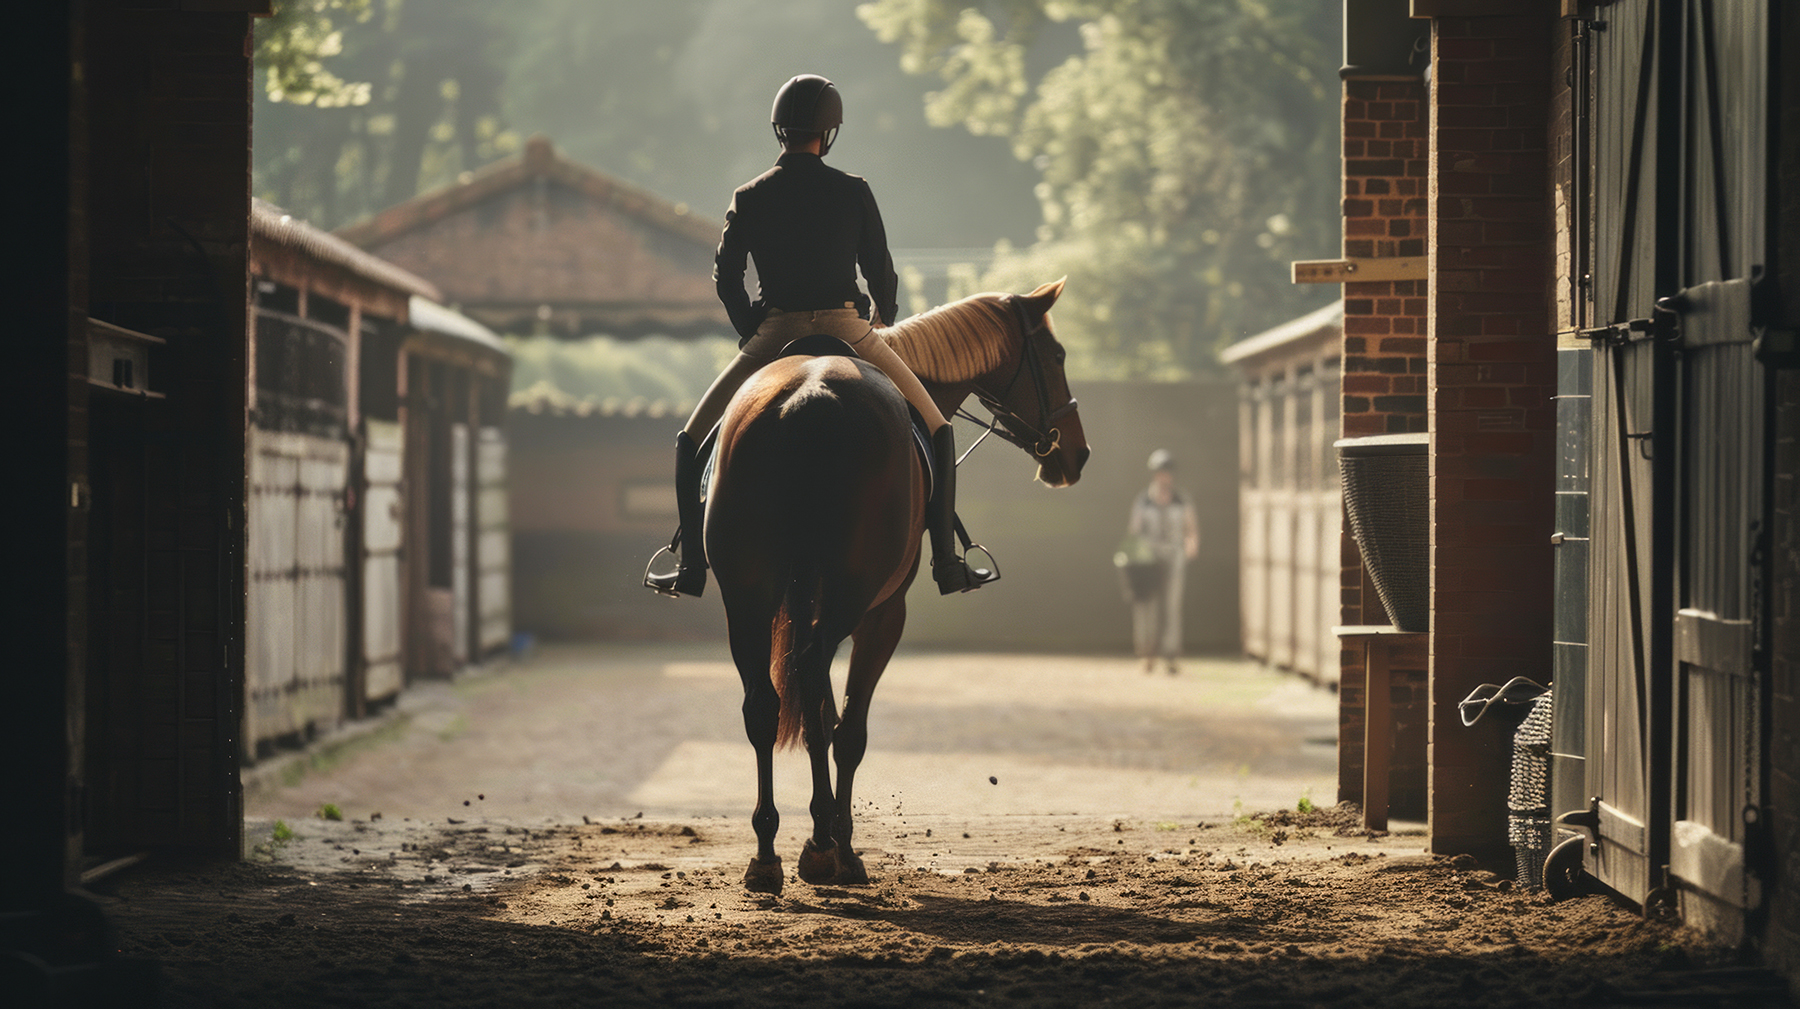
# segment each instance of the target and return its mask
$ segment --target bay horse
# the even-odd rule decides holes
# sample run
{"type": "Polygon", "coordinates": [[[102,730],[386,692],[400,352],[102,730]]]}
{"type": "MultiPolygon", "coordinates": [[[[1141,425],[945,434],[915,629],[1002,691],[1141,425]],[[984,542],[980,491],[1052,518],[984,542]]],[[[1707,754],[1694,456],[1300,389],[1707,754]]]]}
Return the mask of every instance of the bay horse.
{"type": "MultiPolygon", "coordinates": [[[[903,632],[906,594],[919,568],[929,478],[913,442],[908,406],[894,385],[874,366],[855,358],[790,356],[777,359],[752,376],[730,402],[718,430],[704,529],[704,544],[726,609],[731,653],[744,685],[743,722],[757,759],[757,801],[751,821],[759,844],[743,879],[749,891],[781,893],[784,871],[773,846],[780,819],[772,796],[773,749],[803,738],[811,761],[813,827],[796,867],[800,878],[814,885],[868,883],[867,871],[853,849],[852,794],[855,772],[866,751],[869,700],[903,632]],[[830,683],[831,661],[846,636],[853,640],[841,720],[830,683]],[[827,754],[836,758],[835,789],[827,754]]],[[[1031,453],[1038,463],[1037,479],[1052,488],[1076,483],[1090,451],[1064,373],[1065,352],[1054,336],[1047,313],[1064,287],[1060,280],[1023,295],[979,294],[899,322],[885,332],[891,347],[916,373],[946,417],[957,413],[971,394],[995,415],[989,431],[1031,453]]]]}

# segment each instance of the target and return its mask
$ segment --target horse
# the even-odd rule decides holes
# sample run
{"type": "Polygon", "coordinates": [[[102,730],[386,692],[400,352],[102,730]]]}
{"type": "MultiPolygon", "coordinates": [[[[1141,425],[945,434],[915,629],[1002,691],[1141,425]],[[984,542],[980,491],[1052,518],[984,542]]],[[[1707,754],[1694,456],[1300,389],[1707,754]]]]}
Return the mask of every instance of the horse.
{"type": "MultiPolygon", "coordinates": [[[[902,635],[906,595],[919,567],[928,487],[926,468],[914,446],[908,406],[894,385],[875,366],[849,356],[786,356],[767,364],[737,391],[717,430],[703,541],[726,611],[731,655],[744,685],[743,720],[757,760],[757,802],[751,819],[758,843],[743,880],[749,891],[780,894],[784,870],[773,845],[780,819],[773,798],[773,749],[804,739],[812,770],[812,829],[798,861],[798,877],[814,886],[868,883],[867,871],[853,849],[852,794],[856,771],[865,753],[870,698],[902,635]],[[845,637],[853,641],[841,719],[831,692],[830,663],[845,637]],[[836,787],[827,764],[828,753],[836,759],[836,787]]],[[[1053,488],[1076,483],[1090,453],[1047,312],[1064,288],[1061,279],[1024,295],[978,294],[899,322],[885,331],[891,347],[913,369],[946,417],[955,415],[972,394],[994,415],[988,431],[1026,450],[1038,461],[1036,479],[1053,488]]]]}

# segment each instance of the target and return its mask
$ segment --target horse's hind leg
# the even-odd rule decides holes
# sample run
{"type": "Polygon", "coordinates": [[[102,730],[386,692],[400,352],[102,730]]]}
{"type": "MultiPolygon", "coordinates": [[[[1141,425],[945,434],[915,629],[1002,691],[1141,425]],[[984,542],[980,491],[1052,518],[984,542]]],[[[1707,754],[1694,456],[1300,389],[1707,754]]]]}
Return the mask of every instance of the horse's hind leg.
{"type": "Polygon", "coordinates": [[[830,682],[830,666],[836,647],[816,637],[796,657],[796,688],[802,692],[804,737],[813,776],[813,795],[810,807],[814,830],[805,844],[797,865],[797,873],[802,880],[815,884],[834,882],[839,866],[833,852],[832,825],[834,807],[829,758],[837,720],[830,682]]]}
{"type": "Polygon", "coordinates": [[[757,799],[751,822],[758,841],[757,851],[746,871],[743,884],[751,891],[780,894],[784,878],[781,862],[773,844],[780,820],[773,798],[772,755],[778,728],[779,700],[768,673],[770,646],[768,623],[763,621],[760,636],[753,630],[746,632],[734,626],[731,631],[731,650],[745,688],[742,709],[746,734],[755,752],[757,772],[757,799]]]}
{"type": "Polygon", "coordinates": [[[837,767],[837,779],[832,830],[837,867],[832,881],[839,884],[869,883],[866,868],[852,846],[854,828],[852,806],[855,774],[866,752],[868,714],[872,694],[902,635],[906,614],[903,590],[866,614],[854,633],[843,715],[835,735],[833,751],[837,767]]]}

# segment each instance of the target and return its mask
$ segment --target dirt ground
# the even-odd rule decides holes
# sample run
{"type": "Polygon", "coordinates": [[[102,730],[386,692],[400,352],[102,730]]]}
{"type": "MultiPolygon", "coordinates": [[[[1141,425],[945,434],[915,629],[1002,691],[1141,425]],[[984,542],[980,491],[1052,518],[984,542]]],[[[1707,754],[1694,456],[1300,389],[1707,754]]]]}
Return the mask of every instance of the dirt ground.
{"type": "Polygon", "coordinates": [[[805,759],[778,753],[775,790],[784,818],[777,846],[790,877],[781,896],[751,895],[740,883],[751,852],[752,767],[740,720],[738,675],[713,647],[553,648],[508,669],[415,690],[378,725],[291,759],[266,762],[246,778],[250,858],[234,865],[183,868],[152,860],[95,883],[127,956],[159,964],[168,1006],[911,1006],[915,1005],[1548,1006],[1787,1006],[1781,982],[1600,895],[1552,904],[1469,860],[1428,856],[1422,824],[1369,837],[1353,807],[1294,814],[1300,798],[1329,799],[1336,787],[1334,696],[1240,661],[1191,661],[1178,676],[1145,676],[1129,658],[903,653],[878,691],[859,787],[857,842],[873,881],[863,886],[814,887],[791,877],[809,824],[805,759]]]}
{"type": "Polygon", "coordinates": [[[789,879],[782,896],[748,894],[740,879],[754,842],[746,818],[525,824],[485,819],[306,821],[279,841],[269,820],[246,824],[261,841],[251,860],[226,867],[134,869],[98,884],[126,955],[160,961],[167,1006],[743,1006],[1084,1005],[1379,1006],[1789,1006],[1780,981],[1599,895],[1552,903],[1473,863],[1419,853],[1419,837],[1362,835],[1353,807],[1189,824],[1049,816],[921,817],[893,809],[865,809],[859,843],[873,880],[868,886],[813,887],[791,877],[801,829],[791,823],[782,838],[789,879]]]}

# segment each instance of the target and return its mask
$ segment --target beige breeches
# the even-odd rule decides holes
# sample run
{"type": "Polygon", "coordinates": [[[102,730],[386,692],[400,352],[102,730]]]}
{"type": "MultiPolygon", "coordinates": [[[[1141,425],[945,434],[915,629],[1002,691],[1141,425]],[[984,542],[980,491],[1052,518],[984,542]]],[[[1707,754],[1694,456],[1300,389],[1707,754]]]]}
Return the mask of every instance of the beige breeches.
{"type": "Polygon", "coordinates": [[[772,311],[729,366],[715,379],[694,410],[683,430],[696,442],[705,436],[719,421],[732,396],[754,372],[775,358],[790,341],[823,332],[846,342],[863,359],[877,366],[894,384],[925,421],[932,432],[948,423],[913,372],[887,345],[882,333],[856,314],[852,308],[806,312],[772,311]]]}

